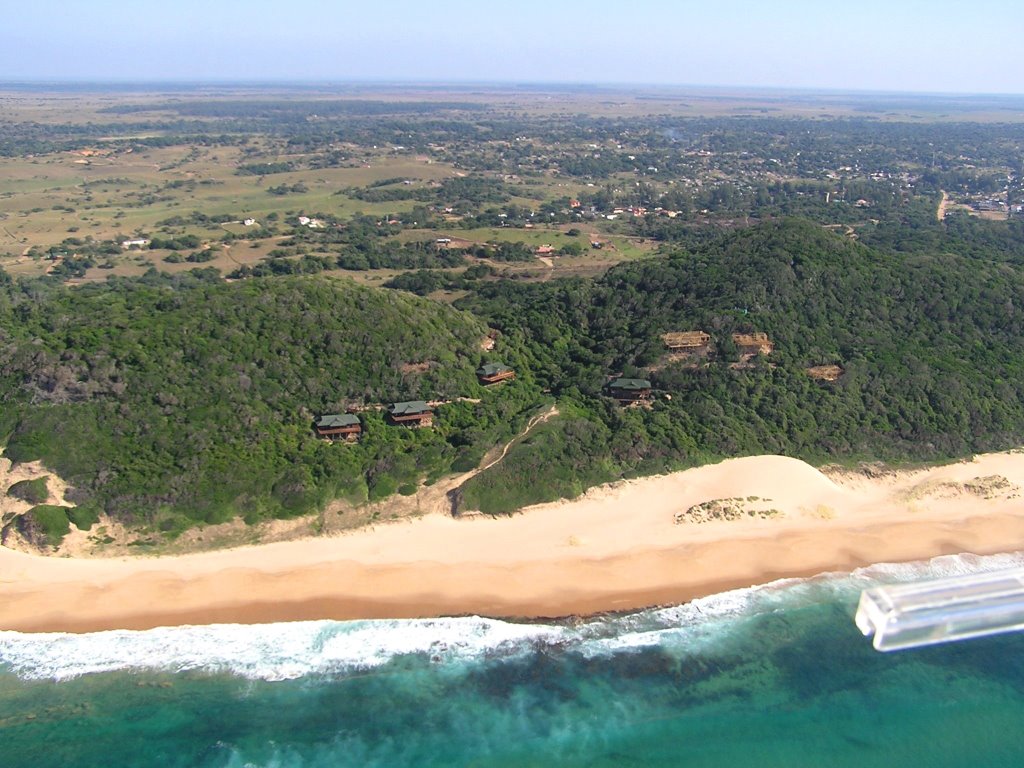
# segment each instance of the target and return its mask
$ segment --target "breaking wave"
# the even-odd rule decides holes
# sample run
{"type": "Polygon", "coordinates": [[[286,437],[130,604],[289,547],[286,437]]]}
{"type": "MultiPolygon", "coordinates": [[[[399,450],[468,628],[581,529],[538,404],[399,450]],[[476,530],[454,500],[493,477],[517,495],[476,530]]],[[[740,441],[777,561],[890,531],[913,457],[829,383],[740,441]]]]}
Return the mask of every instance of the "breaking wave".
{"type": "Polygon", "coordinates": [[[381,667],[399,658],[410,657],[435,665],[510,657],[535,652],[571,652],[590,657],[658,646],[689,653],[713,647],[754,616],[829,602],[850,605],[850,616],[859,591],[874,584],[910,581],[1024,566],[1024,552],[991,556],[953,555],[915,563],[874,565],[844,574],[828,573],[808,579],[786,579],[754,587],[729,591],[680,605],[591,619],[580,623],[518,623],[479,617],[410,620],[318,621],[256,625],[217,625],[169,627],[143,631],[110,631],[82,634],[0,632],[0,668],[26,679],[63,680],[89,674],[122,670],[223,673],[259,680],[283,680],[318,675],[342,675],[381,667]]]}

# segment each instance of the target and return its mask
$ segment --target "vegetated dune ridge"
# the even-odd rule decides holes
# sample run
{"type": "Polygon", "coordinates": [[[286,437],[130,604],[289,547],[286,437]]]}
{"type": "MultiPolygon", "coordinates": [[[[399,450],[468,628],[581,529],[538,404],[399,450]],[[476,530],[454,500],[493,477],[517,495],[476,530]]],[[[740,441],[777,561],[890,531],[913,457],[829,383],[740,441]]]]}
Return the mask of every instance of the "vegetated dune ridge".
{"type": "Polygon", "coordinates": [[[0,549],[0,629],[31,631],[87,631],[116,628],[139,629],[162,625],[476,614],[510,617],[549,617],[633,609],[656,604],[677,603],[732,588],[883,562],[915,560],[959,552],[986,554],[1024,549],[1024,452],[1006,452],[919,471],[819,471],[798,460],[775,456],[739,458],[674,474],[596,487],[577,500],[534,506],[512,517],[455,519],[437,514],[326,538],[315,538],[198,554],[156,558],[76,559],[49,558],[0,549]]]}

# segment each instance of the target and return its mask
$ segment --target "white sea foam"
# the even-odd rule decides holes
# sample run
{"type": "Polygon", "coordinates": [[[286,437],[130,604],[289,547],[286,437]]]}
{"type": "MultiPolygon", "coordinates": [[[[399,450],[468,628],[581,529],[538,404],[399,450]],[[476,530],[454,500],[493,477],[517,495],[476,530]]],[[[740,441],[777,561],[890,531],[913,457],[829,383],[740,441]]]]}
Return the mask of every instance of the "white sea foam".
{"type": "Polygon", "coordinates": [[[220,625],[169,627],[145,631],[113,631],[83,634],[26,634],[0,630],[0,666],[24,678],[61,680],[93,673],[128,670],[224,672],[251,679],[281,680],[321,674],[341,674],[379,667],[407,654],[440,663],[480,658],[507,657],[544,648],[569,650],[590,657],[661,645],[695,651],[722,643],[749,618],[761,614],[833,601],[853,602],[861,589],[874,584],[909,581],[1024,566],[1024,552],[989,556],[953,555],[915,563],[874,565],[848,573],[825,574],[809,579],[787,579],[701,598],[687,604],[595,619],[576,626],[514,623],[477,617],[423,620],[323,621],[253,625],[220,625]]]}
{"type": "Polygon", "coordinates": [[[876,582],[907,581],[929,578],[940,578],[1014,568],[1024,567],[1024,551],[982,556],[967,553],[941,556],[925,561],[893,564],[889,563],[877,564],[858,569],[851,574],[855,578],[860,578],[876,582]]]}
{"type": "Polygon", "coordinates": [[[61,680],[86,674],[131,669],[177,672],[189,670],[230,673],[252,679],[281,680],[321,673],[339,673],[377,667],[403,655],[418,654],[439,661],[523,652],[536,644],[558,644],[567,630],[557,626],[523,625],[475,617],[431,620],[334,622],[323,621],[252,625],[219,625],[168,627],[145,631],[110,631],[84,634],[0,632],[0,663],[24,678],[61,680]]]}

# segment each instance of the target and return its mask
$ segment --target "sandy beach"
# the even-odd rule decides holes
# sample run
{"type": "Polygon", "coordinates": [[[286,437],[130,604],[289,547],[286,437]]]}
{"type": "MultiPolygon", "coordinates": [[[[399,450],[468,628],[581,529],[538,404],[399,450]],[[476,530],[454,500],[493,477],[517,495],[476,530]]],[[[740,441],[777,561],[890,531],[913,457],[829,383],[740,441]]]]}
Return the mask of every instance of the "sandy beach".
{"type": "Polygon", "coordinates": [[[455,518],[434,514],[345,534],[181,556],[95,559],[51,558],[0,548],[0,629],[27,631],[87,631],[116,628],[142,629],[160,625],[478,614],[495,617],[552,617],[631,609],[669,603],[782,578],[848,570],[871,563],[919,560],[952,553],[988,554],[1024,550],[1024,453],[1009,452],[914,472],[822,472],[798,460],[772,456],[741,458],[669,475],[623,482],[593,489],[578,500],[535,506],[509,518],[455,518]]]}

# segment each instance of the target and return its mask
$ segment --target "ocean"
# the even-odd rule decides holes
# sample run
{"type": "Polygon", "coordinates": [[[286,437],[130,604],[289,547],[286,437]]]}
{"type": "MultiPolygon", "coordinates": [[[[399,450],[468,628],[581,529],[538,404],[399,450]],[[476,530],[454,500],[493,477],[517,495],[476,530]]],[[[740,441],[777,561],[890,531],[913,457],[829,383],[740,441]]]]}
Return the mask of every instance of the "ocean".
{"type": "Polygon", "coordinates": [[[518,623],[474,617],[438,619],[203,626],[71,635],[0,632],[0,767],[156,766],[267,767],[332,766],[578,766],[587,768],[645,766],[719,767],[1021,766],[1024,754],[1024,632],[891,654],[876,653],[852,621],[860,590],[870,585],[1023,565],[1024,555],[958,556],[907,565],[887,565],[734,591],[677,606],[562,623],[518,623]]]}

